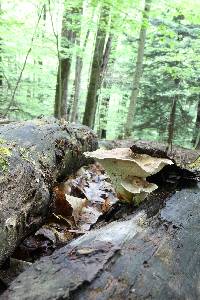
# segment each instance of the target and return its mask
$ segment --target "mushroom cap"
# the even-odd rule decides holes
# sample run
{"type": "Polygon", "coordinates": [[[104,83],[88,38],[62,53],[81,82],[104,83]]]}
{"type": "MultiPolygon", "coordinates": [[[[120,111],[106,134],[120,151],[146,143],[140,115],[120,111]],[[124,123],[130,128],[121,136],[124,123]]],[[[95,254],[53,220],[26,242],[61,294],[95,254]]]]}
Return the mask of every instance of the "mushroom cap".
{"type": "Polygon", "coordinates": [[[150,183],[143,178],[135,177],[131,178],[127,178],[127,180],[122,180],[121,184],[124,188],[124,189],[133,194],[137,194],[143,192],[148,193],[150,193],[159,187],[156,184],[152,183],[150,183]]]}
{"type": "Polygon", "coordinates": [[[133,177],[131,178],[129,177],[124,180],[122,180],[120,185],[117,187],[118,195],[120,198],[126,201],[132,201],[136,203],[134,204],[138,204],[144,200],[147,196],[147,195],[159,187],[156,184],[147,182],[145,178],[133,177]]]}
{"type": "Polygon", "coordinates": [[[133,177],[133,176],[146,178],[147,177],[157,173],[166,165],[170,165],[174,163],[170,160],[165,158],[160,158],[152,157],[148,155],[144,154],[135,154],[128,148],[118,148],[110,150],[99,149],[93,152],[87,152],[83,154],[87,157],[93,158],[101,163],[111,176],[119,175],[123,178],[129,176],[133,177]]]}

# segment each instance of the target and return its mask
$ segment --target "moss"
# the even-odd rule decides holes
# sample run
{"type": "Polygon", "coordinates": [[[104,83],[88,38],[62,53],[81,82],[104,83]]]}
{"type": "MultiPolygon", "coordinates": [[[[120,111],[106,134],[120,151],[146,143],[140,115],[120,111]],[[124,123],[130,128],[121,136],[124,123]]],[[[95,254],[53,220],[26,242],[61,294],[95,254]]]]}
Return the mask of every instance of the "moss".
{"type": "Polygon", "coordinates": [[[196,171],[194,170],[199,171],[200,169],[200,157],[198,157],[195,161],[187,165],[190,169],[196,171]]]}
{"type": "Polygon", "coordinates": [[[24,148],[20,147],[19,152],[23,160],[25,160],[29,161],[29,150],[26,148],[24,148]]]}
{"type": "Polygon", "coordinates": [[[7,171],[8,167],[8,159],[11,155],[12,154],[11,149],[7,146],[8,147],[4,146],[0,146],[0,169],[3,171],[7,171]]]}
{"type": "Polygon", "coordinates": [[[7,141],[1,138],[0,139],[0,144],[5,144],[6,142],[7,141]]]}

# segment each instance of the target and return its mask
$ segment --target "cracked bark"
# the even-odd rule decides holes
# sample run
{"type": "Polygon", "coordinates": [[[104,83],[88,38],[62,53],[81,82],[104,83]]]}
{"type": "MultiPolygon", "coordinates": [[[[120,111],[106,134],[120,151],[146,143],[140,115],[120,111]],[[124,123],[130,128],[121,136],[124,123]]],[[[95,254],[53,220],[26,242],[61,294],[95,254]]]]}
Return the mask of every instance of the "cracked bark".
{"type": "Polygon", "coordinates": [[[52,199],[51,194],[53,186],[60,177],[69,175],[80,167],[85,161],[82,152],[97,148],[97,142],[93,133],[87,128],[83,126],[62,124],[53,120],[36,120],[18,123],[14,122],[10,124],[1,126],[0,131],[0,229],[0,265],[11,255],[15,248],[26,235],[35,230],[44,220],[47,216],[48,210],[52,199]]]}

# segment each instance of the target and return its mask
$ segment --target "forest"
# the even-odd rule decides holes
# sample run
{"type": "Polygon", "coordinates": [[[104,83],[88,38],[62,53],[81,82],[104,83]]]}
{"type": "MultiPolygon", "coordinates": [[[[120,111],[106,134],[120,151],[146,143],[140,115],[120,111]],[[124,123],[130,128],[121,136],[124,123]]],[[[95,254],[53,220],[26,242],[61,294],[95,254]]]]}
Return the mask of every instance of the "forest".
{"type": "Polygon", "coordinates": [[[200,0],[0,0],[0,300],[196,300],[200,299],[200,84],[200,0]]]}
{"type": "Polygon", "coordinates": [[[199,147],[200,102],[199,98],[200,30],[200,4],[198,0],[187,1],[183,0],[172,1],[168,0],[155,1],[121,0],[114,1],[110,0],[71,0],[63,1],[59,0],[7,1],[2,0],[0,10],[1,31],[0,36],[0,115],[2,119],[15,120],[24,120],[52,116],[72,122],[81,123],[94,129],[100,138],[107,139],[120,139],[128,137],[172,143],[191,148],[199,147]]]}

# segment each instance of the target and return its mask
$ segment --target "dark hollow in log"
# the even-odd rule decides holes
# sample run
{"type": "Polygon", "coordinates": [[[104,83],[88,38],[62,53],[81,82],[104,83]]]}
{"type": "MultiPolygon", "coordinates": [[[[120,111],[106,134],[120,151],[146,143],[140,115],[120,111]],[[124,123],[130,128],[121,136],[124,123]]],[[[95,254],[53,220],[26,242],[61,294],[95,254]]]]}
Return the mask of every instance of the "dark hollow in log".
{"type": "Polygon", "coordinates": [[[200,220],[199,213],[200,209],[199,190],[198,186],[192,189],[187,189],[177,192],[166,201],[166,206],[162,208],[157,216],[152,219],[146,218],[146,213],[143,209],[123,222],[114,222],[100,229],[93,230],[62,248],[54,252],[51,256],[43,258],[34,264],[16,279],[2,296],[1,300],[30,300],[37,299],[48,300],[57,299],[84,300],[88,299],[103,300],[113,299],[117,300],[126,299],[152,299],[161,300],[182,299],[200,299],[199,283],[200,279],[200,258],[199,254],[200,236],[200,220]]]}
{"type": "Polygon", "coordinates": [[[84,151],[91,151],[97,149],[97,140],[91,130],[84,126],[72,125],[60,123],[54,120],[41,120],[29,121],[17,123],[13,123],[0,127],[0,264],[11,255],[15,248],[25,236],[37,228],[43,221],[47,214],[51,200],[51,194],[53,186],[58,178],[71,173],[85,163],[85,157],[82,155],[84,151]]]}

